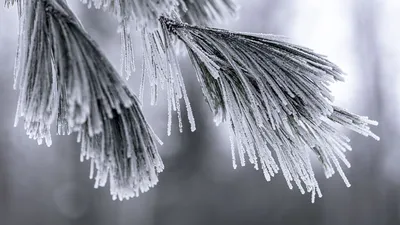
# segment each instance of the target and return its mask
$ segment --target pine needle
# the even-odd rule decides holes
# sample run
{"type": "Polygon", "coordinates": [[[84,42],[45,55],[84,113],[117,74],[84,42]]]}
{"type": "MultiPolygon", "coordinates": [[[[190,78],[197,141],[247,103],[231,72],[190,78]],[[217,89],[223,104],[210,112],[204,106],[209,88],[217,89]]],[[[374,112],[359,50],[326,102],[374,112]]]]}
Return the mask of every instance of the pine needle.
{"type": "MultiPolygon", "coordinates": [[[[143,41],[143,69],[142,80],[140,90],[140,98],[142,102],[143,100],[144,81],[147,76],[149,81],[151,90],[151,104],[153,105],[157,104],[160,89],[165,89],[167,93],[168,107],[168,119],[167,134],[170,135],[172,126],[172,111],[176,111],[178,116],[179,131],[183,133],[183,125],[181,117],[181,113],[180,100],[183,98],[186,108],[189,122],[191,126],[191,132],[195,131],[196,127],[194,117],[185,86],[177,58],[175,54],[175,50],[169,45],[174,41],[170,40],[164,43],[162,39],[163,34],[161,34],[158,30],[154,31],[148,31],[147,29],[143,29],[142,33],[143,41]]],[[[164,35],[167,39],[169,36],[164,35]]]]}
{"type": "Polygon", "coordinates": [[[49,146],[51,144],[50,127],[52,123],[56,121],[59,134],[69,134],[74,131],[79,132],[79,139],[82,143],[81,157],[92,160],[92,171],[97,168],[96,186],[104,186],[109,175],[112,197],[122,199],[136,196],[154,186],[158,182],[157,174],[163,170],[163,165],[156,147],[156,136],[144,118],[136,99],[94,41],[91,39],[64,0],[42,0],[40,1],[18,1],[20,21],[20,30],[19,43],[16,60],[15,80],[20,92],[16,118],[23,117],[28,135],[41,143],[43,138],[49,146]]]}
{"type": "Polygon", "coordinates": [[[134,22],[137,30],[141,30],[146,28],[148,30],[154,30],[158,28],[158,18],[163,15],[168,16],[175,10],[176,10],[180,0],[80,0],[85,4],[87,4],[89,8],[93,5],[97,8],[101,8],[105,11],[109,12],[117,18],[119,25],[118,31],[121,37],[121,75],[127,79],[132,75],[135,70],[135,65],[132,36],[130,27],[134,22]]]}
{"type": "Polygon", "coordinates": [[[217,124],[224,121],[230,124],[234,168],[236,165],[236,148],[240,163],[244,167],[246,153],[250,162],[257,170],[260,163],[267,181],[281,169],[289,187],[292,188],[292,180],[297,185],[301,193],[312,192],[312,202],[316,194],[322,196],[311,165],[309,152],[315,152],[323,164],[327,178],[337,170],[347,185],[350,185],[342,170],[339,161],[350,167],[343,153],[350,148],[347,138],[336,128],[335,123],[349,128],[361,134],[380,139],[369,130],[369,125],[374,125],[378,123],[350,113],[331,104],[333,99],[328,87],[330,83],[344,79],[342,71],[323,56],[316,54],[312,50],[285,42],[274,36],[243,33],[235,33],[224,30],[194,26],[164,18],[160,18],[165,34],[174,35],[184,43],[188,51],[206,100],[214,114],[217,124]]]}
{"type": "Polygon", "coordinates": [[[24,127],[29,137],[36,140],[40,145],[44,140],[49,147],[52,143],[50,129],[51,124],[56,117],[57,102],[58,98],[57,91],[57,80],[56,76],[53,72],[53,66],[51,62],[52,50],[50,42],[47,35],[50,31],[46,25],[46,12],[45,6],[42,1],[18,1],[19,5],[18,9],[20,18],[19,29],[19,41],[16,60],[14,89],[18,87],[20,91],[18,102],[15,124],[16,126],[20,117],[24,117],[24,127]]]}
{"type": "MultiPolygon", "coordinates": [[[[88,127],[84,127],[79,133],[79,137],[78,141],[82,142],[81,161],[85,158],[91,161],[90,178],[95,177],[95,188],[105,186],[108,179],[110,182],[110,191],[113,198],[121,200],[139,196],[139,194],[147,191],[158,183],[158,174],[165,168],[157,150],[156,141],[158,139],[151,128],[147,123],[142,113],[136,97],[130,96],[133,103],[129,108],[122,107],[122,111],[113,113],[115,116],[111,119],[104,120],[104,132],[92,136],[89,134],[88,127]],[[94,177],[94,171],[95,167],[97,171],[94,177]]],[[[104,119],[108,115],[102,115],[104,119]]]]}
{"type": "Polygon", "coordinates": [[[29,136],[41,142],[41,138],[45,138],[47,143],[51,145],[50,132],[50,124],[57,118],[58,134],[68,134],[73,129],[78,130],[83,123],[89,123],[89,131],[91,135],[102,132],[102,119],[98,111],[103,110],[111,117],[113,108],[121,112],[120,103],[127,107],[132,104],[120,78],[98,47],[90,38],[63,0],[41,1],[20,1],[20,32],[19,43],[16,61],[15,80],[20,92],[16,121],[16,125],[19,117],[25,117],[25,127],[29,136]],[[102,107],[96,102],[100,99],[102,107]]]}
{"type": "Polygon", "coordinates": [[[88,123],[89,127],[89,134],[92,135],[102,132],[102,115],[107,115],[110,119],[113,115],[112,110],[121,111],[121,105],[128,108],[132,103],[129,91],[126,90],[125,84],[96,44],[83,29],[83,27],[75,20],[66,20],[66,18],[72,18],[72,11],[64,16],[60,16],[57,12],[68,12],[68,8],[64,3],[61,8],[54,8],[49,18],[49,22],[53,36],[54,60],[60,84],[61,90],[65,90],[68,108],[68,126],[80,130],[79,126],[88,123]]]}

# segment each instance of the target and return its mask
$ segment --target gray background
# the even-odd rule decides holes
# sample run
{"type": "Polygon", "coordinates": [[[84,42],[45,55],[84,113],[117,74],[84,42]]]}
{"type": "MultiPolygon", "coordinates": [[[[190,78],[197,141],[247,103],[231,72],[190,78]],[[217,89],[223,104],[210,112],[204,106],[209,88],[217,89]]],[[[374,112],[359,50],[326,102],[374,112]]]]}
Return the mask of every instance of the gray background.
{"type": "MultiPolygon", "coordinates": [[[[89,179],[89,162],[79,163],[79,147],[74,136],[66,137],[55,137],[52,147],[39,146],[25,135],[22,124],[14,129],[13,123],[17,97],[17,92],[12,89],[13,77],[12,71],[17,39],[17,21],[16,10],[0,8],[0,225],[7,225],[130,225],[137,224],[144,225],[163,224],[167,225],[260,224],[308,224],[357,225],[400,224],[400,174],[399,125],[400,19],[400,0],[241,0],[240,18],[217,26],[239,31],[282,34],[290,37],[292,42],[306,46],[326,55],[348,73],[346,82],[333,85],[336,104],[379,121],[381,126],[372,128],[381,138],[380,142],[351,133],[353,151],[347,154],[353,168],[345,170],[353,187],[347,189],[338,175],[326,180],[319,164],[315,162],[314,166],[324,197],[311,204],[309,195],[302,195],[296,190],[289,190],[281,174],[269,182],[265,181],[261,171],[256,171],[250,166],[233,169],[226,126],[215,127],[211,113],[204,101],[188,59],[182,58],[181,65],[197,123],[197,130],[191,134],[187,122],[183,134],[178,133],[176,120],[172,136],[166,138],[166,125],[167,113],[165,103],[153,108],[147,99],[144,109],[146,116],[165,144],[159,148],[167,168],[160,176],[160,182],[155,188],[137,198],[126,201],[112,201],[107,188],[93,189],[93,181],[89,179]]],[[[116,33],[116,25],[111,16],[101,11],[89,10],[77,0],[69,0],[71,4],[88,31],[102,47],[117,68],[119,64],[119,39],[116,33]]],[[[140,71],[128,82],[137,93],[140,71]]],[[[141,44],[138,40],[135,47],[138,69],[141,62],[141,44]]]]}

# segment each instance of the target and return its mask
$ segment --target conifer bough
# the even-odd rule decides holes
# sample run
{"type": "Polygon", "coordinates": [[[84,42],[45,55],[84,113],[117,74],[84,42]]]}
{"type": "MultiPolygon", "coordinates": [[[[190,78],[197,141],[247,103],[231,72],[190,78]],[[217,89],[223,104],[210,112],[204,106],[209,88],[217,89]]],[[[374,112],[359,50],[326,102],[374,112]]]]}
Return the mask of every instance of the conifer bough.
{"type": "Polygon", "coordinates": [[[178,111],[179,131],[183,131],[179,100],[184,99],[192,132],[196,129],[195,122],[178,61],[176,46],[179,42],[184,46],[192,63],[205,98],[210,107],[217,125],[223,122],[229,123],[233,165],[235,169],[237,155],[242,166],[246,164],[245,155],[256,170],[261,166],[267,181],[281,170],[291,190],[294,182],[302,193],[311,192],[313,202],[316,194],[322,196],[311,165],[310,153],[316,154],[328,178],[338,171],[346,185],[351,186],[341,167],[341,163],[351,167],[344,154],[350,147],[348,138],[337,129],[337,124],[366,136],[378,137],[370,131],[369,125],[377,125],[376,121],[349,112],[333,104],[333,97],[328,89],[331,83],[344,80],[343,73],[340,68],[322,56],[309,49],[289,43],[274,35],[242,33],[208,27],[213,23],[235,15],[237,6],[230,0],[82,0],[83,2],[112,13],[119,21],[122,44],[121,75],[120,77],[95,42],[91,39],[64,0],[4,0],[7,7],[17,3],[20,23],[19,38],[15,69],[16,88],[20,91],[16,119],[23,117],[27,135],[41,143],[43,139],[51,146],[51,125],[55,122],[57,126],[57,134],[69,134],[76,132],[81,143],[81,159],[91,160],[90,178],[95,178],[95,187],[104,186],[109,180],[111,193],[114,199],[126,199],[137,196],[157,184],[158,174],[165,168],[157,151],[156,142],[162,143],[145,120],[140,107],[146,76],[151,88],[151,103],[156,105],[160,89],[166,90],[168,102],[168,134],[171,133],[172,111],[178,111]],[[133,25],[141,32],[143,41],[143,69],[139,99],[131,92],[121,77],[129,77],[135,68],[134,64],[131,31],[133,25]]]}

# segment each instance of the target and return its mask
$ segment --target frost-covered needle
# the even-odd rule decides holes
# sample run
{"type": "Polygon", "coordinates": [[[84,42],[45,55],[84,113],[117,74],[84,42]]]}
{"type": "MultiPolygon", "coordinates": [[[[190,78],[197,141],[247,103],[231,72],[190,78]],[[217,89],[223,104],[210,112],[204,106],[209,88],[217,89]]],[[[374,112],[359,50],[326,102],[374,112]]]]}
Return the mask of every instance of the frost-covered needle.
{"type": "Polygon", "coordinates": [[[194,26],[163,17],[160,19],[168,43],[169,36],[174,35],[185,44],[203,91],[204,96],[214,114],[216,123],[227,121],[230,125],[234,167],[236,167],[236,151],[239,157],[240,165],[245,166],[245,154],[257,170],[260,164],[267,181],[281,169],[290,189],[293,181],[302,193],[311,192],[313,201],[316,193],[322,196],[310,162],[310,152],[316,153],[323,165],[328,178],[337,170],[347,185],[350,185],[342,170],[340,162],[350,166],[343,153],[350,148],[347,138],[334,125],[339,124],[367,136],[378,137],[369,130],[369,125],[377,125],[375,121],[348,112],[332,104],[333,97],[328,88],[329,83],[344,80],[342,70],[322,56],[309,49],[288,43],[273,35],[238,33],[225,30],[194,26]]]}
{"type": "Polygon", "coordinates": [[[18,5],[20,21],[20,32],[15,71],[16,84],[20,92],[16,118],[23,117],[25,128],[29,136],[41,143],[43,138],[49,146],[51,142],[50,127],[54,121],[57,126],[58,134],[69,134],[75,131],[79,133],[78,141],[82,142],[81,156],[91,161],[91,178],[96,168],[96,186],[104,186],[109,179],[113,198],[125,199],[136,196],[154,186],[159,181],[157,176],[163,169],[163,164],[157,150],[157,138],[153,131],[144,118],[137,99],[131,92],[124,81],[115,70],[95,42],[91,39],[64,0],[40,0],[36,1],[18,1],[18,5]]]}

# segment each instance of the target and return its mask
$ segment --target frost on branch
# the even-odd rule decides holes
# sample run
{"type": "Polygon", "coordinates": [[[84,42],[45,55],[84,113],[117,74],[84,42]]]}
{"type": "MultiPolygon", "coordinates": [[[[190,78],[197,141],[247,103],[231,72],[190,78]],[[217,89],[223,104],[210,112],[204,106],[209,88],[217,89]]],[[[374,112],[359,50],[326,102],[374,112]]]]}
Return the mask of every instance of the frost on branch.
{"type": "MultiPolygon", "coordinates": [[[[232,0],[80,0],[84,3],[91,7],[101,8],[108,12],[112,13],[117,19],[119,23],[118,31],[121,36],[121,75],[127,79],[130,77],[135,70],[135,66],[132,41],[131,26],[134,23],[137,29],[141,31],[146,30],[146,32],[156,32],[159,27],[158,19],[162,16],[171,17],[180,15],[184,21],[192,24],[205,25],[215,22],[219,22],[229,17],[234,17],[237,7],[232,0]]],[[[176,45],[178,53],[180,46],[176,45]]]]}
{"type": "Polygon", "coordinates": [[[164,43],[162,39],[162,35],[158,30],[152,31],[148,31],[147,29],[143,29],[142,33],[143,43],[143,70],[142,79],[140,87],[140,98],[142,102],[145,78],[147,77],[149,81],[151,90],[151,104],[153,105],[157,104],[160,89],[164,89],[167,93],[168,107],[168,121],[167,134],[171,135],[172,119],[172,111],[176,111],[178,116],[179,131],[182,132],[183,128],[181,116],[181,110],[180,101],[183,97],[185,103],[188,117],[191,127],[191,131],[195,131],[196,127],[193,114],[179,65],[175,52],[171,45],[172,41],[171,37],[165,34],[163,36],[168,40],[164,43]]]}
{"type": "Polygon", "coordinates": [[[323,165],[327,177],[333,176],[336,168],[348,187],[350,185],[342,170],[340,162],[350,166],[343,153],[351,149],[348,143],[349,139],[336,128],[335,123],[344,126],[364,135],[380,139],[369,130],[369,125],[374,125],[378,123],[351,113],[332,105],[333,97],[328,88],[329,83],[343,80],[342,71],[324,57],[308,49],[285,42],[273,35],[234,33],[224,30],[199,27],[161,18],[165,33],[174,34],[185,44],[203,91],[204,96],[215,116],[215,123],[226,121],[230,124],[230,135],[232,147],[233,164],[236,168],[236,148],[241,166],[245,166],[245,154],[257,170],[260,163],[266,179],[270,180],[280,168],[291,190],[293,180],[302,193],[311,192],[313,202],[316,194],[322,196],[311,165],[309,152],[316,153],[323,165]]]}
{"type": "Polygon", "coordinates": [[[91,135],[102,132],[102,119],[100,115],[101,110],[111,118],[113,108],[121,112],[120,103],[127,107],[132,104],[127,92],[124,90],[122,80],[105,57],[100,51],[98,47],[90,38],[63,0],[44,0],[42,1],[20,1],[20,35],[16,61],[15,80],[20,92],[16,123],[19,117],[25,117],[25,128],[30,136],[39,141],[44,137],[50,145],[50,124],[57,118],[58,134],[67,134],[74,130],[80,129],[81,124],[87,123],[91,135]]]}
{"type": "MultiPolygon", "coordinates": [[[[121,200],[139,196],[140,192],[145,192],[158,183],[158,173],[162,172],[164,166],[157,149],[155,139],[157,139],[153,131],[146,121],[141,111],[138,101],[135,96],[130,96],[132,104],[129,108],[122,107],[122,111],[113,113],[113,118],[104,120],[104,131],[91,137],[86,126],[80,131],[78,140],[82,142],[81,159],[91,160],[90,178],[94,178],[94,169],[97,170],[95,178],[95,187],[105,186],[107,181],[110,180],[110,191],[113,198],[121,200]]],[[[108,115],[102,115],[104,119],[108,115]]]]}
{"type": "Polygon", "coordinates": [[[121,36],[121,75],[127,79],[131,76],[134,71],[135,71],[131,29],[130,28],[132,24],[135,24],[137,30],[141,30],[145,28],[147,29],[154,30],[158,28],[158,18],[163,15],[168,16],[177,8],[180,0],[80,0],[90,7],[93,5],[97,8],[101,8],[106,11],[111,13],[117,18],[119,25],[118,31],[121,36]]]}
{"type": "Polygon", "coordinates": [[[163,165],[157,151],[154,133],[146,122],[138,105],[137,99],[131,93],[124,82],[100,50],[96,43],[91,39],[70,9],[64,0],[41,0],[39,1],[18,1],[20,24],[19,46],[17,51],[15,75],[16,84],[20,91],[16,118],[23,117],[25,122],[25,129],[30,137],[36,139],[40,144],[44,138],[47,144],[51,145],[50,128],[52,123],[56,121],[58,134],[69,134],[74,131],[79,132],[82,145],[82,156],[92,160],[92,168],[97,167],[96,186],[103,186],[109,178],[113,197],[122,199],[137,196],[140,192],[144,192],[157,183],[157,174],[162,171],[163,165]]]}
{"type": "Polygon", "coordinates": [[[19,117],[24,117],[24,127],[29,137],[37,140],[40,145],[44,139],[47,145],[51,145],[51,141],[50,128],[51,124],[56,117],[58,96],[57,95],[57,78],[53,71],[53,66],[51,62],[51,53],[52,49],[47,36],[49,29],[46,25],[46,14],[45,7],[42,1],[31,2],[31,1],[19,2],[19,43],[17,53],[15,69],[15,78],[14,87],[20,90],[17,109],[15,125],[17,125],[19,117]]]}
{"type": "MultiPolygon", "coordinates": [[[[209,26],[216,23],[221,23],[236,17],[236,12],[238,7],[233,0],[179,0],[182,2],[179,6],[179,14],[182,21],[190,24],[202,26],[209,26]]],[[[186,56],[186,51],[183,43],[178,40],[174,41],[175,45],[176,53],[179,55],[186,56]]]]}
{"type": "Polygon", "coordinates": [[[204,26],[212,24],[216,22],[221,22],[227,19],[235,16],[238,7],[233,0],[180,0],[181,4],[179,5],[179,9],[181,17],[183,21],[190,24],[194,24],[204,26]]]}

